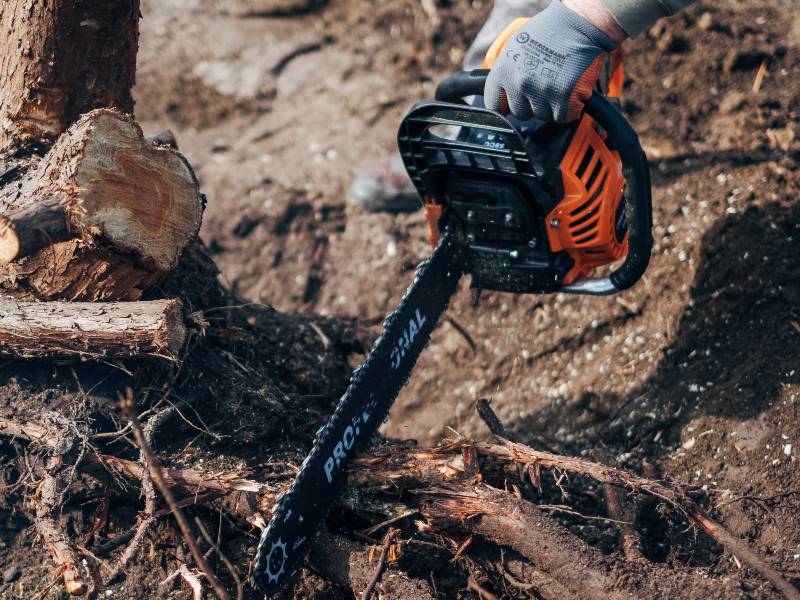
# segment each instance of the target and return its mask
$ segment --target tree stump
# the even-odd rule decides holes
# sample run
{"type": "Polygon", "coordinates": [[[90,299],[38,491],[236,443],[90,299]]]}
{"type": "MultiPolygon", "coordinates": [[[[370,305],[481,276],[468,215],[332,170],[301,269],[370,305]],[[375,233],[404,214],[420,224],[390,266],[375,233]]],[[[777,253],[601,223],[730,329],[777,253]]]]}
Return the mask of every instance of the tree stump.
{"type": "Polygon", "coordinates": [[[134,111],[131,89],[134,82],[138,39],[139,0],[105,0],[101,2],[74,2],[70,0],[4,0],[0,5],[0,137],[0,150],[51,143],[84,113],[99,107],[115,107],[126,113],[134,111]]]}
{"type": "Polygon", "coordinates": [[[198,234],[202,215],[202,199],[194,172],[186,160],[173,148],[147,143],[130,114],[138,41],[139,0],[73,3],[66,0],[8,0],[0,5],[0,291],[15,298],[30,300],[137,300],[160,283],[176,266],[181,253],[198,234]]]}

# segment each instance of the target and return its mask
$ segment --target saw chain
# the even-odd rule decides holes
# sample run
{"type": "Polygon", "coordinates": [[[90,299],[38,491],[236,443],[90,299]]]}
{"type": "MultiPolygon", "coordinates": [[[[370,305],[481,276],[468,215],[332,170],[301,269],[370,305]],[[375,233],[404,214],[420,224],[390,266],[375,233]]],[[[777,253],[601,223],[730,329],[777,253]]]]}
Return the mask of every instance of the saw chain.
{"type": "Polygon", "coordinates": [[[463,248],[453,230],[447,230],[430,257],[419,266],[415,278],[398,306],[385,320],[383,332],[362,365],[354,371],[348,388],[340,400],[331,418],[317,433],[312,450],[305,459],[291,487],[279,500],[270,522],[260,538],[254,564],[254,582],[266,596],[275,592],[299,567],[320,525],[335,502],[344,483],[347,463],[358,450],[366,446],[385,420],[399,392],[407,382],[412,370],[455,291],[463,270],[461,260],[463,248]]]}

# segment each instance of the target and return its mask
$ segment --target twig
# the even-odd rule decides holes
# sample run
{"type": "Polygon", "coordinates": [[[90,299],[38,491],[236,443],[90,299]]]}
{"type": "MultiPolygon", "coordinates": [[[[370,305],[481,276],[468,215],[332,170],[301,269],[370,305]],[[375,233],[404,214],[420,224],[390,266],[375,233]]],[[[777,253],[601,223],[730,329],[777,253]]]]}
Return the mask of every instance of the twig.
{"type": "Polygon", "coordinates": [[[470,575],[468,582],[468,588],[478,594],[481,600],[498,600],[497,596],[487,590],[480,585],[476,580],[473,575],[470,575]]]}
{"type": "Polygon", "coordinates": [[[227,569],[234,580],[236,586],[237,594],[236,593],[237,600],[242,600],[243,596],[243,588],[237,571],[234,566],[220,549],[218,544],[212,539],[202,521],[197,517],[194,518],[195,522],[205,540],[216,553],[227,569]]]}
{"type": "Polygon", "coordinates": [[[511,439],[505,427],[491,407],[489,399],[479,399],[476,404],[476,408],[479,415],[490,430],[493,435],[507,439],[511,439]]]}
{"type": "Polygon", "coordinates": [[[193,593],[193,600],[203,600],[203,594],[202,585],[195,575],[189,570],[185,563],[182,563],[177,573],[190,585],[193,593]]]}
{"type": "Polygon", "coordinates": [[[385,565],[386,559],[392,544],[399,532],[399,530],[391,529],[387,534],[384,539],[378,563],[372,576],[366,588],[361,595],[361,600],[369,600],[371,597],[374,589],[379,580],[385,565]]]}
{"type": "Polygon", "coordinates": [[[477,346],[475,342],[466,329],[459,323],[453,318],[448,316],[449,317],[445,317],[445,321],[449,323],[464,339],[467,343],[473,353],[477,353],[477,346]]]}
{"type": "Polygon", "coordinates": [[[101,557],[107,555],[128,542],[134,537],[136,530],[131,529],[104,543],[94,548],[93,552],[96,556],[101,557]]]}
{"type": "MultiPolygon", "coordinates": [[[[140,478],[145,499],[145,515],[138,525],[130,543],[118,560],[108,580],[113,581],[126,567],[140,547],[148,531],[156,521],[154,514],[156,509],[156,500],[151,473],[147,466],[147,460],[140,447],[140,462],[142,466],[142,473],[140,478]]],[[[159,415],[157,414],[149,420],[144,429],[144,435],[149,447],[154,429],[150,424],[159,415]]]]}
{"type": "Polygon", "coordinates": [[[360,533],[368,536],[373,534],[385,526],[393,524],[417,513],[417,510],[409,510],[400,514],[371,526],[360,533]]]}
{"type": "Polygon", "coordinates": [[[191,528],[182,511],[176,504],[171,489],[162,476],[161,470],[148,444],[135,412],[135,404],[132,391],[128,389],[125,396],[121,397],[122,407],[131,424],[135,438],[145,458],[150,472],[154,482],[169,506],[194,559],[198,567],[203,573],[211,585],[215,593],[220,600],[229,600],[229,595],[210,568],[198,548],[191,528]]]}
{"type": "MultiPolygon", "coordinates": [[[[476,408],[479,415],[490,430],[495,436],[505,439],[512,439],[504,425],[491,407],[489,399],[479,399],[476,404],[476,408]]],[[[536,497],[536,488],[538,484],[524,476],[524,470],[521,464],[516,465],[518,478],[526,499],[532,499],[536,497]]]]}

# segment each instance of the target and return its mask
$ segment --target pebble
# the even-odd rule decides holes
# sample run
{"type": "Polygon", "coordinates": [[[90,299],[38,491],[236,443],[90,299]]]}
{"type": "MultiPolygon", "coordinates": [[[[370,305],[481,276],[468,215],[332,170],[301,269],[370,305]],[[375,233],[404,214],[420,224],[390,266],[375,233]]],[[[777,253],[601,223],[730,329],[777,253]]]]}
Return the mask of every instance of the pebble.
{"type": "Polygon", "coordinates": [[[13,582],[17,578],[19,574],[19,570],[16,565],[12,565],[3,571],[2,576],[3,583],[8,583],[13,582]]]}
{"type": "Polygon", "coordinates": [[[710,30],[714,24],[714,22],[712,14],[708,12],[704,12],[700,17],[697,22],[698,27],[703,30],[710,30]]]}

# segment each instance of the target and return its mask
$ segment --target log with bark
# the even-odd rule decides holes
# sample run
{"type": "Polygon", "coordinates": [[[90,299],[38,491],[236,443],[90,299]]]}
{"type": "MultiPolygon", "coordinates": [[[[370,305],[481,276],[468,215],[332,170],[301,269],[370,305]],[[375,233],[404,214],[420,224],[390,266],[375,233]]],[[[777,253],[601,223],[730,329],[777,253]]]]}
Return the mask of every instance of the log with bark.
{"type": "Polygon", "coordinates": [[[172,148],[149,144],[132,118],[110,109],[100,109],[84,115],[58,139],[48,153],[36,164],[30,164],[24,175],[5,185],[0,191],[0,273],[6,292],[43,299],[91,300],[136,299],[163,280],[175,267],[182,252],[199,230],[202,213],[202,201],[194,172],[184,158],[172,148]]]}
{"type": "Polygon", "coordinates": [[[186,336],[181,303],[177,300],[164,300],[141,302],[90,303],[78,302],[19,302],[11,300],[0,300],[0,355],[24,358],[98,358],[117,359],[146,356],[152,356],[176,360],[183,346],[186,336]]]}
{"type": "Polygon", "coordinates": [[[134,106],[131,95],[138,47],[139,0],[110,0],[106,2],[89,2],[8,0],[0,6],[0,288],[5,294],[24,299],[107,300],[136,300],[159,284],[176,267],[179,256],[199,230],[203,204],[194,170],[175,148],[148,142],[130,115],[134,106]]]}

